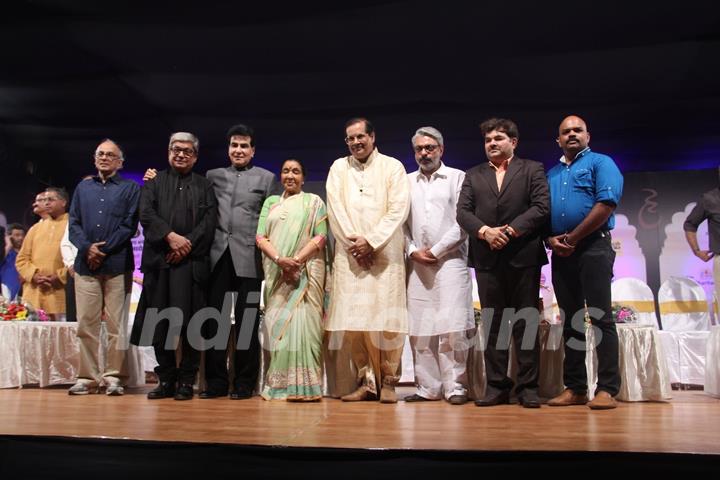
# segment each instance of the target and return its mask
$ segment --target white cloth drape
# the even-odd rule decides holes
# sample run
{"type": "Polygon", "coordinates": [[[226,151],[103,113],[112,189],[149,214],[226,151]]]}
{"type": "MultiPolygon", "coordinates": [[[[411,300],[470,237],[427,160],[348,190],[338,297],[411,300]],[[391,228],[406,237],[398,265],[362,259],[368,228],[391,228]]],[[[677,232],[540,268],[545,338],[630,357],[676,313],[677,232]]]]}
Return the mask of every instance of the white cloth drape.
{"type": "MultiPolygon", "coordinates": [[[[0,388],[10,388],[33,384],[43,387],[54,385],[73,384],[77,376],[79,365],[79,341],[77,337],[77,324],[73,322],[52,322],[2,321],[0,325],[0,388]]],[[[128,386],[145,385],[144,371],[140,354],[136,347],[131,346],[126,357],[129,376],[128,386]]],[[[103,333],[101,345],[105,345],[106,341],[103,333]]],[[[105,360],[101,355],[101,361],[105,360]]]]}

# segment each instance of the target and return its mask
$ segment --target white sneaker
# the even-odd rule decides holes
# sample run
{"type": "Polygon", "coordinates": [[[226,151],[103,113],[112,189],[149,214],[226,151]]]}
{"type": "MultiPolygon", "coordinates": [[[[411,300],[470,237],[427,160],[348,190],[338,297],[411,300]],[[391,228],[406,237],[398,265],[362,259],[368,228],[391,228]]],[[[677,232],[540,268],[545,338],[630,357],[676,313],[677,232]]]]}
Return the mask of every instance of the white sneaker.
{"type": "Polygon", "coordinates": [[[97,383],[85,380],[78,380],[68,391],[68,395],[86,395],[92,393],[97,393],[98,388],[97,383]]]}

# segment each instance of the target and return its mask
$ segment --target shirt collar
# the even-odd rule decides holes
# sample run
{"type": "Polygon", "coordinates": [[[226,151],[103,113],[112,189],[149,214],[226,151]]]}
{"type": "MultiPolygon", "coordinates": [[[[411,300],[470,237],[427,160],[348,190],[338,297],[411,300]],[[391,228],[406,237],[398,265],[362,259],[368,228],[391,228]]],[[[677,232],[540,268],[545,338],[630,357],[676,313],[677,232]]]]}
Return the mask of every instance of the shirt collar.
{"type": "MultiPolygon", "coordinates": [[[[448,177],[448,172],[447,174],[448,166],[447,168],[441,160],[440,167],[431,175],[432,179],[440,178],[444,179],[448,177]]],[[[420,168],[416,173],[416,181],[420,181],[427,178],[420,168]]]]}
{"type": "Polygon", "coordinates": [[[380,154],[376,146],[365,162],[361,162],[352,155],[349,156],[349,160],[350,164],[360,169],[364,169],[370,166],[375,158],[380,154]]]}
{"type": "MultiPolygon", "coordinates": [[[[118,184],[122,178],[119,173],[119,172],[114,173],[111,177],[107,178],[105,183],[110,182],[112,182],[118,184]]],[[[103,181],[99,174],[97,174],[92,177],[93,179],[94,180],[98,182],[103,183],[103,181]]]]}
{"type": "Polygon", "coordinates": [[[252,163],[250,162],[245,165],[246,166],[240,167],[236,167],[233,165],[232,164],[230,168],[232,169],[239,172],[246,171],[252,168],[252,163]]]}
{"type": "MultiPolygon", "coordinates": [[[[582,151],[578,152],[573,160],[573,161],[577,160],[585,155],[590,152],[590,147],[585,147],[582,151]]],[[[565,156],[566,155],[564,155],[560,157],[559,161],[565,165],[569,165],[573,162],[568,162],[565,156]]]]}
{"type": "MultiPolygon", "coordinates": [[[[502,163],[504,163],[506,164],[506,168],[509,167],[509,163],[514,159],[514,155],[511,157],[502,163]]],[[[498,171],[498,167],[497,167],[490,161],[488,161],[488,163],[493,170],[498,171]]]]}

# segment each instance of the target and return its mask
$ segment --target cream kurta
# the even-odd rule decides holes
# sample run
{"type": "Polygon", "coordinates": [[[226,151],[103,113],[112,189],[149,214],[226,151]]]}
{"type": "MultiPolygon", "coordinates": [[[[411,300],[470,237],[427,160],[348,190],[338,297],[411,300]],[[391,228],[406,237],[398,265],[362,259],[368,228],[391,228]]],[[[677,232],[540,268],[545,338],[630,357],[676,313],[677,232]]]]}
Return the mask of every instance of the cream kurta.
{"type": "Polygon", "coordinates": [[[16,260],[16,268],[23,281],[23,299],[29,302],[35,308],[40,308],[51,314],[65,313],[65,289],[63,284],[58,288],[39,288],[31,283],[33,277],[36,272],[44,275],[56,274],[62,283],[66,282],[67,269],[63,262],[60,249],[60,244],[68,223],[68,214],[66,213],[55,219],[48,218],[37,223],[29,230],[16,260]]]}
{"type": "Polygon", "coordinates": [[[364,165],[351,156],[340,158],[333,163],[329,173],[326,186],[329,223],[336,242],[331,291],[331,298],[325,330],[381,331],[407,333],[408,326],[406,301],[403,224],[408,216],[410,205],[409,185],[404,167],[398,160],[381,154],[375,149],[364,165]],[[364,236],[374,249],[374,265],[368,270],[362,269],[346,250],[351,244],[347,237],[354,234],[364,236]]]}
{"type": "Polygon", "coordinates": [[[464,172],[442,165],[428,180],[419,170],[408,175],[411,189],[412,207],[406,226],[408,255],[419,249],[428,248],[438,260],[437,264],[425,265],[409,259],[408,292],[408,309],[410,317],[410,336],[430,336],[473,329],[474,317],[472,303],[472,283],[467,265],[467,235],[456,222],[456,207],[464,176],[464,172]]]}

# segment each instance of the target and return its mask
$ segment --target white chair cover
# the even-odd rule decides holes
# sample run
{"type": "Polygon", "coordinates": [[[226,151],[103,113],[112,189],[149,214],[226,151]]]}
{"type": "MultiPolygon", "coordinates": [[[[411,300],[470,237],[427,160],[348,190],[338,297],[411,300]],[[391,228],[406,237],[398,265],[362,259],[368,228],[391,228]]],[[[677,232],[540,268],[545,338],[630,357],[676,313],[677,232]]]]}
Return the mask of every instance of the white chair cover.
{"type": "Polygon", "coordinates": [[[699,284],[691,279],[683,277],[669,277],[661,286],[658,293],[660,312],[663,330],[676,331],[697,331],[708,330],[710,322],[705,292],[699,284]]]}
{"type": "Polygon", "coordinates": [[[658,330],[658,336],[663,346],[663,350],[668,368],[669,380],[671,384],[679,384],[683,383],[682,381],[680,363],[680,349],[679,345],[681,332],[677,332],[662,330],[658,330]]]}
{"type": "Polygon", "coordinates": [[[680,332],[679,337],[680,367],[681,383],[688,385],[703,385],[705,380],[706,353],[707,343],[709,336],[709,331],[689,331],[685,332],[680,332]]]}
{"type": "Polygon", "coordinates": [[[639,279],[630,277],[626,277],[615,280],[612,284],[612,301],[614,305],[620,305],[629,307],[636,313],[637,319],[637,325],[647,325],[657,327],[657,319],[655,311],[654,296],[651,290],[645,282],[639,279]]]}
{"type": "Polygon", "coordinates": [[[712,327],[707,341],[705,371],[705,378],[704,391],[710,395],[720,398],[720,325],[712,327]]]}

